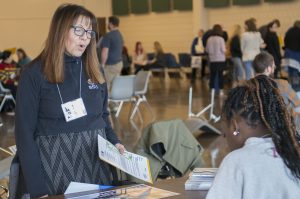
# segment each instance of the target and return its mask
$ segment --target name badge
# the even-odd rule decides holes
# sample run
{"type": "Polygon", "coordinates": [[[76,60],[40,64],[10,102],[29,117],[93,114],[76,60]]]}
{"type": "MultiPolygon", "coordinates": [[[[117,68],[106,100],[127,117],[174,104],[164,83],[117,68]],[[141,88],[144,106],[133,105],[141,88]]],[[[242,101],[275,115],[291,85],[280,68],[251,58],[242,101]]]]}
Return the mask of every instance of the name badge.
{"type": "Polygon", "coordinates": [[[78,99],[62,104],[61,105],[65,118],[67,122],[77,119],[86,115],[88,115],[87,114],[82,98],[78,98],[78,99]]]}

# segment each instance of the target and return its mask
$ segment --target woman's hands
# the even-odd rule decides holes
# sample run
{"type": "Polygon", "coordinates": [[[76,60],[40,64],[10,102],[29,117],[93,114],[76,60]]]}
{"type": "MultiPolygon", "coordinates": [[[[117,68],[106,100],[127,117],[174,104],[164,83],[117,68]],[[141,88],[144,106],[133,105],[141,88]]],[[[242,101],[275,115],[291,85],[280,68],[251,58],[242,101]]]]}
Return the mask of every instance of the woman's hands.
{"type": "Polygon", "coordinates": [[[114,145],[116,146],[115,147],[119,150],[120,154],[122,154],[123,155],[126,149],[125,148],[122,144],[118,143],[114,145]]]}

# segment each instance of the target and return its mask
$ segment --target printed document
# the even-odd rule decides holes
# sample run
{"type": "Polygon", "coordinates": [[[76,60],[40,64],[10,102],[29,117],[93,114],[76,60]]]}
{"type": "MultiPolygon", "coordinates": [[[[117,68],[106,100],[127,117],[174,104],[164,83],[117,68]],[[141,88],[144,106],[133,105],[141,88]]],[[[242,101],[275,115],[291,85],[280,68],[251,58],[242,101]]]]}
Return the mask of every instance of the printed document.
{"type": "Polygon", "coordinates": [[[121,155],[116,147],[108,141],[99,135],[98,136],[98,150],[100,159],[108,163],[129,174],[135,177],[144,181],[152,183],[152,180],[150,166],[149,161],[148,159],[144,157],[127,151],[122,155],[121,155]]]}

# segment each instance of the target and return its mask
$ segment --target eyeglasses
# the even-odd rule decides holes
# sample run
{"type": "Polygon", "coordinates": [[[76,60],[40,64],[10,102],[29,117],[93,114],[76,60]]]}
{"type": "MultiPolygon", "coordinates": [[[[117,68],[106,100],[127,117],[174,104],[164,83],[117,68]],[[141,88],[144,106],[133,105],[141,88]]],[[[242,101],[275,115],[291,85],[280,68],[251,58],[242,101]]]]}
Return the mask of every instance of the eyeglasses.
{"type": "Polygon", "coordinates": [[[92,30],[85,30],[84,28],[77,26],[72,26],[72,27],[74,30],[74,34],[78,36],[83,36],[84,34],[85,32],[86,34],[88,39],[95,38],[96,36],[96,32],[92,30]]]}

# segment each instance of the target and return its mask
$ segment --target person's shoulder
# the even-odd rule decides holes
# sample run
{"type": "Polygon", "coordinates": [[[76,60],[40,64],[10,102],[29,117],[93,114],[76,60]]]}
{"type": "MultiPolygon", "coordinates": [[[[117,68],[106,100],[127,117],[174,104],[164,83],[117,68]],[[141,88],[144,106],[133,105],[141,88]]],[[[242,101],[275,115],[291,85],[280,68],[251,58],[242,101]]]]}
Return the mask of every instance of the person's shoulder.
{"type": "Polygon", "coordinates": [[[224,41],[225,43],[225,39],[221,36],[216,36],[216,38],[220,41],[224,41]]]}
{"type": "Polygon", "coordinates": [[[115,29],[117,30],[111,31],[113,37],[122,38],[122,35],[120,31],[118,30],[120,29],[115,29]]]}
{"type": "Polygon", "coordinates": [[[239,148],[241,149],[237,149],[233,151],[232,151],[225,156],[221,163],[220,168],[222,168],[226,170],[225,168],[242,168],[244,163],[246,160],[247,154],[243,148],[239,148]]]}
{"type": "Polygon", "coordinates": [[[246,39],[250,37],[251,37],[251,33],[249,32],[244,32],[241,34],[241,38],[245,39],[246,37],[246,39]]]}
{"type": "Polygon", "coordinates": [[[251,33],[251,34],[257,37],[261,37],[261,33],[258,31],[254,31],[249,33],[251,33]]]}
{"type": "MultiPolygon", "coordinates": [[[[257,155],[257,150],[259,150],[257,146],[259,143],[255,142],[260,138],[254,138],[252,139],[248,139],[243,147],[235,150],[229,153],[224,159],[224,161],[243,164],[243,162],[248,162],[251,158],[252,157],[257,155]]],[[[260,141],[259,139],[258,141],[260,141]]]]}
{"type": "Polygon", "coordinates": [[[271,32],[269,31],[266,35],[265,37],[267,38],[268,37],[273,38],[277,37],[277,34],[275,32],[271,32]]]}
{"type": "Polygon", "coordinates": [[[34,59],[24,67],[24,70],[28,70],[37,71],[41,70],[42,66],[42,62],[40,58],[38,57],[34,59]]]}
{"type": "Polygon", "coordinates": [[[40,59],[39,58],[35,58],[35,59],[31,61],[31,62],[24,66],[24,69],[23,67],[21,75],[23,76],[24,75],[35,76],[39,77],[37,76],[42,76],[42,63],[40,59]]]}
{"type": "Polygon", "coordinates": [[[283,79],[277,79],[273,80],[275,81],[279,89],[283,87],[290,87],[291,86],[287,80],[283,79]]]}
{"type": "Polygon", "coordinates": [[[102,38],[102,42],[104,42],[108,40],[111,36],[111,32],[109,32],[105,34],[102,38]]]}
{"type": "Polygon", "coordinates": [[[238,161],[244,157],[244,153],[245,153],[243,148],[239,148],[241,149],[237,149],[233,151],[232,151],[226,155],[223,161],[226,162],[234,162],[238,161]]]}

